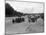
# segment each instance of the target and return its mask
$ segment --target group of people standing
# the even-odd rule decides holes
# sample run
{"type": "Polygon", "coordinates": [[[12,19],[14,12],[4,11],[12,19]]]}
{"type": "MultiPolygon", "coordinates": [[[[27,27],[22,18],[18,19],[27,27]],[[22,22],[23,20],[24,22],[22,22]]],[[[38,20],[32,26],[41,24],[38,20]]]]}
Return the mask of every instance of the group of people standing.
{"type": "MultiPolygon", "coordinates": [[[[36,16],[32,15],[28,15],[26,19],[28,20],[28,22],[36,22],[38,18],[42,18],[44,21],[44,15],[38,15],[36,16]],[[27,18],[28,18],[29,19],[27,19],[27,18]]],[[[19,17],[17,18],[12,20],[13,23],[17,22],[15,23],[20,23],[26,21],[24,17],[22,18],[23,17],[19,17]]]]}

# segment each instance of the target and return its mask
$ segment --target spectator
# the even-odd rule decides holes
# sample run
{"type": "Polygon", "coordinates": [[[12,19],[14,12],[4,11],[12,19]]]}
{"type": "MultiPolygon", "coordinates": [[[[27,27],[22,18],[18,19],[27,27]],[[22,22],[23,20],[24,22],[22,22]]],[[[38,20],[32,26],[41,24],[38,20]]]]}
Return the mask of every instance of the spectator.
{"type": "Polygon", "coordinates": [[[19,23],[24,22],[24,18],[17,18],[14,20],[13,18],[12,22],[15,23],[13,22],[19,23]]]}

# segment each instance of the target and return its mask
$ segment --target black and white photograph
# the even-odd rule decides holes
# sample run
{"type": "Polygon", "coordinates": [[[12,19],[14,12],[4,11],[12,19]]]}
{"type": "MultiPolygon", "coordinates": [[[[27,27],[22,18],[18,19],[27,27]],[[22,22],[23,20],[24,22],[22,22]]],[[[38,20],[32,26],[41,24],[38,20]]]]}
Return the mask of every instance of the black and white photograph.
{"type": "Polygon", "coordinates": [[[42,2],[37,2],[25,1],[8,1],[6,0],[5,3],[5,35],[12,35],[21,34],[25,34],[38,33],[44,33],[44,3],[42,2]]]}

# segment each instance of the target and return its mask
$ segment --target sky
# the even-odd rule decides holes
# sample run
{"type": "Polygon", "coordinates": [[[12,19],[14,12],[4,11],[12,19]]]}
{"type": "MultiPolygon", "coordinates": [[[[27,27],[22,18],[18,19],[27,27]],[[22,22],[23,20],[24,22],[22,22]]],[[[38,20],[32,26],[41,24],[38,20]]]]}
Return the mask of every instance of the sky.
{"type": "Polygon", "coordinates": [[[10,1],[6,1],[6,3],[9,3],[14,9],[15,10],[16,10],[23,13],[43,13],[43,3],[39,3],[27,2],[22,2],[10,1]]]}

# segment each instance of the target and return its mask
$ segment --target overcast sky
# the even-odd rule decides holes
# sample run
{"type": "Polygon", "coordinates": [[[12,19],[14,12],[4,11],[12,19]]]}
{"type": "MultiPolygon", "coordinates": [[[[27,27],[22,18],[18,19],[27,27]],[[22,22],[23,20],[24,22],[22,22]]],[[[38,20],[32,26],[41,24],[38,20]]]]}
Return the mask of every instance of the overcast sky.
{"type": "Polygon", "coordinates": [[[10,1],[6,1],[6,3],[9,3],[14,9],[15,10],[20,11],[18,12],[29,13],[43,13],[43,4],[41,3],[42,4],[38,3],[26,2],[22,2],[10,1]]]}

